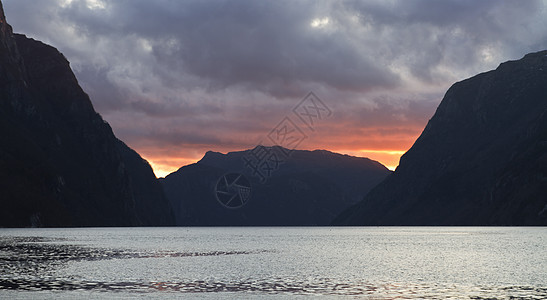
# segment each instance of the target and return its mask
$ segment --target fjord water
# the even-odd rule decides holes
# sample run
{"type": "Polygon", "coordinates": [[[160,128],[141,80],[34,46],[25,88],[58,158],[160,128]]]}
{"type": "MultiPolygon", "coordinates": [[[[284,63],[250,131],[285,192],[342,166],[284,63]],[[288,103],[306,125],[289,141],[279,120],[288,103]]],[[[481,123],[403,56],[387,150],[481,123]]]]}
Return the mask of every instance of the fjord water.
{"type": "Polygon", "coordinates": [[[547,228],[501,227],[353,227],[349,228],[313,227],[241,228],[237,227],[211,228],[81,228],[71,229],[0,229],[0,298],[123,298],[128,297],[151,298],[282,298],[332,296],[381,299],[404,298],[507,299],[511,298],[534,299],[547,298],[547,228]]]}

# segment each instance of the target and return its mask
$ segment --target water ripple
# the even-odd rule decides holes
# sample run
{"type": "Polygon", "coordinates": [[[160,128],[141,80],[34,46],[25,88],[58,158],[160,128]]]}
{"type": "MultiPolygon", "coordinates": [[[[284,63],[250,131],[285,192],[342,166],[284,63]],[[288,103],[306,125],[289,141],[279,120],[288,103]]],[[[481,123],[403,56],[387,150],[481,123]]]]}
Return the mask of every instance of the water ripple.
{"type": "Polygon", "coordinates": [[[234,282],[203,281],[179,282],[104,282],[82,281],[48,280],[2,279],[0,283],[0,289],[32,291],[40,290],[53,291],[84,291],[88,290],[107,292],[119,291],[144,293],[149,292],[208,293],[229,292],[256,292],[274,294],[317,295],[364,296],[394,298],[428,298],[461,299],[463,290],[469,299],[547,299],[547,289],[527,286],[491,287],[487,288],[483,287],[441,286],[386,284],[376,285],[365,282],[347,284],[333,282],[329,280],[314,282],[307,282],[295,280],[273,280],[269,279],[234,282]]]}
{"type": "Polygon", "coordinates": [[[79,277],[60,276],[56,272],[72,262],[100,261],[120,259],[181,258],[261,254],[274,251],[258,249],[250,251],[194,251],[134,250],[114,248],[106,248],[72,245],[68,239],[34,237],[10,237],[0,239],[0,291],[86,291],[110,293],[140,293],[146,295],[166,292],[169,297],[173,293],[249,293],[285,295],[337,296],[382,299],[400,298],[405,299],[475,299],[479,300],[494,299],[547,299],[547,288],[535,286],[519,285],[505,285],[493,286],[489,285],[471,286],[463,284],[444,284],[400,282],[371,282],[357,277],[349,278],[332,276],[323,278],[314,275],[302,280],[298,275],[284,276],[268,276],[267,272],[261,275],[227,279],[212,277],[206,280],[195,280],[182,278],[168,277],[166,281],[149,281],[153,278],[137,279],[120,280],[104,281],[109,279],[86,279],[79,277]]]}

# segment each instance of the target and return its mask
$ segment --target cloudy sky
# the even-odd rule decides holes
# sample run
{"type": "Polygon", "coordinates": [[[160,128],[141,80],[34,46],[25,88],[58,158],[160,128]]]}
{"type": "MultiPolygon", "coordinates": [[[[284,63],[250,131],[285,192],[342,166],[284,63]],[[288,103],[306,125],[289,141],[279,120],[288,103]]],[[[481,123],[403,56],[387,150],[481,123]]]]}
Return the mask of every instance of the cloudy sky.
{"type": "Polygon", "coordinates": [[[323,149],[376,159],[391,168],[397,166],[400,155],[410,147],[434,112],[444,93],[455,82],[496,67],[500,62],[520,58],[526,53],[547,49],[547,1],[408,1],[267,1],[69,0],[2,0],[8,21],[15,31],[55,46],[68,58],[80,83],[90,96],[95,107],[111,125],[118,136],[151,162],[157,175],[161,176],[200,159],[207,150],[226,152],[251,148],[265,138],[286,117],[307,136],[298,149],[323,149]],[[299,120],[292,111],[311,90],[333,114],[316,119],[312,129],[299,120]]]}

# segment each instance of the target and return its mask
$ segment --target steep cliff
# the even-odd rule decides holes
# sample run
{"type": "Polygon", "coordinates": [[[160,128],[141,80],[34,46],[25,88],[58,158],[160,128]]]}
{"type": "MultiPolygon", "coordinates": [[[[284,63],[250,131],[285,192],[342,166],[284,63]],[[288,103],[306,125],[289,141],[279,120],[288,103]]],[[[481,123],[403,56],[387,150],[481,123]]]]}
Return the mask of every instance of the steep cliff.
{"type": "Polygon", "coordinates": [[[11,27],[7,24],[0,2],[0,213],[0,226],[108,226],[161,225],[172,224],[173,218],[171,209],[148,163],[114,136],[111,128],[94,110],[88,95],[81,89],[65,57],[54,48],[20,34],[13,34],[11,27]]]}
{"type": "Polygon", "coordinates": [[[525,55],[522,59],[501,64],[497,69],[454,84],[447,92],[436,112],[418,139],[408,152],[404,154],[396,171],[367,195],[362,202],[346,211],[337,218],[334,224],[372,225],[547,225],[547,51],[525,55]]]}

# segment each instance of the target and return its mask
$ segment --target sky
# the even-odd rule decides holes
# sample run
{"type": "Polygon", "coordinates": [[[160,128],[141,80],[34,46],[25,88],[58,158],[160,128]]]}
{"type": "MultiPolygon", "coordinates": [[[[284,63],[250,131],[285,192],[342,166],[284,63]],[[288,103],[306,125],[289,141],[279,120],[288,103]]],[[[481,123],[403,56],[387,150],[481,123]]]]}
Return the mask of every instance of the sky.
{"type": "Polygon", "coordinates": [[[397,166],[401,155],[410,148],[434,113],[445,92],[453,83],[497,67],[501,62],[518,59],[527,53],[547,49],[547,1],[448,1],[407,0],[397,1],[266,1],[244,0],[231,1],[105,0],[3,0],[7,20],[17,32],[53,45],[68,58],[81,86],[90,96],[95,108],[112,127],[116,135],[150,162],[157,176],[162,177],[184,165],[196,162],[209,150],[225,153],[253,148],[257,144],[273,144],[271,132],[279,134],[281,129],[294,129],[305,137],[294,149],[323,149],[377,160],[392,169],[397,166]],[[303,116],[301,111],[316,107],[314,116],[303,116]],[[306,97],[312,91],[312,100],[306,97]]]}

